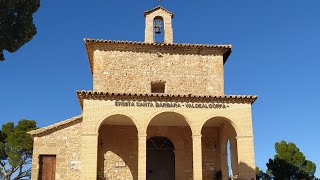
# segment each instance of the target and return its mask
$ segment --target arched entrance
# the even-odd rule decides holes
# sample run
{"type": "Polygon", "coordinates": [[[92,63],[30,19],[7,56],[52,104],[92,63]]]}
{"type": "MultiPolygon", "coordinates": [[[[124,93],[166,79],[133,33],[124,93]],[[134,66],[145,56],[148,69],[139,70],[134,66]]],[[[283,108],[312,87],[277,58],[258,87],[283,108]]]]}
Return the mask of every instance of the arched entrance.
{"type": "Polygon", "coordinates": [[[175,178],[175,163],[174,146],[172,142],[167,138],[162,136],[154,136],[156,137],[149,138],[147,141],[147,180],[164,180],[162,179],[170,180],[174,180],[175,178]]]}
{"type": "MultiPolygon", "coordinates": [[[[192,179],[193,173],[193,161],[192,132],[187,119],[182,115],[178,113],[174,112],[163,112],[153,116],[148,124],[147,131],[147,167],[146,171],[147,175],[147,180],[159,180],[157,179],[179,180],[192,179]],[[170,178],[153,177],[157,174],[152,168],[149,172],[148,166],[151,161],[152,157],[149,155],[156,152],[149,151],[149,147],[158,148],[162,146],[162,148],[166,147],[170,147],[171,143],[171,155],[166,158],[173,157],[174,161],[173,166],[170,165],[170,178]],[[154,144],[150,144],[153,142],[154,144]],[[160,144],[163,142],[164,144],[160,144]],[[153,146],[157,145],[157,147],[153,146]]],[[[159,161],[168,161],[160,155],[159,156],[159,161]]]]}

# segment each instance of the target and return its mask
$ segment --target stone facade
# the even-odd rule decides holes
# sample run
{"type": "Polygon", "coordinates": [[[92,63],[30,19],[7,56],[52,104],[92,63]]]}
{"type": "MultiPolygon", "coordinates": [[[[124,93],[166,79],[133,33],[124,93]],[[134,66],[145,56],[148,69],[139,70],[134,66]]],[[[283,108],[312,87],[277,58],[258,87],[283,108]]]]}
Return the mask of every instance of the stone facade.
{"type": "Polygon", "coordinates": [[[165,82],[165,93],[172,94],[178,94],[185,95],[190,94],[223,95],[224,91],[223,64],[224,63],[222,55],[206,55],[184,54],[180,54],[177,52],[174,54],[165,52],[156,48],[149,48],[144,51],[146,52],[138,52],[133,49],[128,49],[124,51],[118,50],[112,50],[107,46],[103,46],[94,51],[93,66],[93,87],[94,91],[105,92],[121,92],[144,93],[151,93],[151,82],[165,82]],[[162,56],[158,56],[160,52],[162,56]]]}
{"type": "Polygon", "coordinates": [[[228,167],[232,168],[234,179],[249,180],[255,179],[255,168],[251,105],[256,100],[256,96],[224,95],[224,65],[231,51],[231,45],[174,44],[171,20],[174,15],[160,6],[145,13],[146,21],[146,29],[145,42],[116,41],[85,39],[86,48],[93,77],[93,91],[78,91],[77,95],[82,109],[82,115],[61,122],[54,125],[29,132],[34,139],[34,147],[32,167],[32,179],[38,179],[39,173],[39,156],[44,155],[56,155],[56,179],[77,180],[105,179],[112,180],[146,180],[151,171],[147,171],[147,139],[154,137],[165,137],[171,141],[174,147],[174,180],[212,180],[216,172],[221,171],[223,180],[229,179],[228,167]],[[165,35],[163,43],[154,42],[153,22],[155,18],[162,18],[165,25],[165,35]],[[164,91],[160,93],[152,92],[151,86],[155,83],[164,83],[164,91]],[[228,154],[227,143],[230,142],[230,154],[228,154]],[[231,156],[231,164],[228,165],[228,156],[231,156]]]}
{"type": "Polygon", "coordinates": [[[82,118],[78,118],[80,119],[75,122],[71,122],[70,124],[66,124],[63,128],[58,128],[53,131],[44,132],[38,135],[35,135],[34,140],[34,147],[32,161],[32,179],[38,179],[39,167],[39,159],[40,155],[56,155],[56,180],[71,179],[80,179],[80,170],[75,169],[75,170],[71,169],[70,166],[71,161],[80,161],[81,145],[81,131],[82,133],[81,124],[82,118]]]}

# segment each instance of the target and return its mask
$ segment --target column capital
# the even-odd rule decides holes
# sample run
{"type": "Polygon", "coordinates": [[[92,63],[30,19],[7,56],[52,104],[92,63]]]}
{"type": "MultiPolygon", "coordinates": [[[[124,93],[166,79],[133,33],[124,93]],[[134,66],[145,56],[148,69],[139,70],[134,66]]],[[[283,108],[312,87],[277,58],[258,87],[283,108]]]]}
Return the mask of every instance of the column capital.
{"type": "Polygon", "coordinates": [[[253,136],[236,136],[236,139],[240,139],[249,138],[253,138],[253,136]]]}
{"type": "Polygon", "coordinates": [[[137,136],[140,138],[147,137],[147,134],[138,134],[137,136]]]}
{"type": "Polygon", "coordinates": [[[200,134],[196,134],[191,136],[193,137],[191,138],[201,138],[203,136],[200,134]]]}

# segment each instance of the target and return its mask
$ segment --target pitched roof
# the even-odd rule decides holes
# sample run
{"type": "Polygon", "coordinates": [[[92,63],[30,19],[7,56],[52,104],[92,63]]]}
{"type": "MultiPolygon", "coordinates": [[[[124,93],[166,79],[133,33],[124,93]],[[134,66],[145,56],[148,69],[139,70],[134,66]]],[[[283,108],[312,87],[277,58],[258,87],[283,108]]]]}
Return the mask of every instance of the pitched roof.
{"type": "Polygon", "coordinates": [[[160,9],[161,9],[170,14],[172,17],[173,19],[174,14],[161,6],[158,6],[154,8],[144,12],[144,16],[146,17],[146,15],[147,15],[160,9]]]}
{"type": "Polygon", "coordinates": [[[56,130],[61,129],[68,126],[73,124],[82,122],[82,115],[78,115],[78,116],[73,117],[65,120],[46,127],[41,128],[34,130],[28,132],[28,134],[32,136],[32,137],[39,136],[40,136],[45,133],[51,132],[56,130]]]}
{"type": "Polygon", "coordinates": [[[132,98],[148,98],[152,100],[159,100],[172,99],[177,98],[187,100],[214,100],[218,101],[237,102],[247,102],[252,104],[256,101],[257,97],[258,96],[250,95],[217,95],[219,96],[211,95],[191,95],[193,94],[185,95],[166,94],[164,93],[118,93],[106,92],[102,92],[90,91],[80,90],[82,91],[77,91],[77,93],[78,99],[82,107],[82,105],[83,99],[112,98],[112,99],[117,98],[127,99],[132,98]]]}
{"type": "Polygon", "coordinates": [[[191,51],[194,53],[198,53],[202,51],[207,51],[211,53],[221,52],[224,56],[224,61],[225,63],[227,59],[231,53],[232,44],[201,44],[179,43],[170,43],[148,42],[130,41],[108,40],[96,39],[84,38],[84,40],[89,60],[91,71],[92,73],[93,61],[93,52],[96,45],[113,45],[111,46],[113,49],[117,49],[130,50],[130,48],[142,49],[150,47],[154,47],[164,49],[167,51],[173,50],[179,53],[179,49],[181,49],[181,51],[187,53],[185,52],[191,51]]]}

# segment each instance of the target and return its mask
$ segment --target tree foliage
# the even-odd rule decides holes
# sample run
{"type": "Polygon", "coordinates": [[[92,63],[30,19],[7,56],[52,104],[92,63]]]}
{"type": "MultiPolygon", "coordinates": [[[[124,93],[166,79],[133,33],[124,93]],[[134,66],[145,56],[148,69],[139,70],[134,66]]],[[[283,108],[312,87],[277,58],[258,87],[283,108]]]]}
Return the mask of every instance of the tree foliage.
{"type": "Polygon", "coordinates": [[[23,45],[32,39],[35,34],[37,33],[35,24],[33,22],[33,14],[37,11],[40,6],[40,0],[0,0],[0,61],[4,61],[4,49],[11,53],[16,51],[23,45]]]}
{"type": "Polygon", "coordinates": [[[33,148],[33,142],[31,137],[27,133],[28,131],[36,129],[36,122],[32,120],[21,120],[16,127],[13,122],[11,122],[2,125],[2,129],[0,131],[0,175],[1,179],[7,179],[5,180],[16,179],[20,179],[24,177],[30,177],[31,168],[26,168],[26,165],[31,163],[32,152],[33,148]],[[12,178],[13,174],[17,177],[12,178]]]}
{"type": "Polygon", "coordinates": [[[300,150],[294,143],[288,143],[284,141],[283,141],[275,143],[276,156],[275,154],[274,159],[269,159],[269,162],[267,163],[268,171],[273,175],[275,180],[287,180],[306,179],[306,180],[315,178],[314,176],[316,169],[316,165],[311,161],[307,160],[303,153],[300,150]]]}
{"type": "Polygon", "coordinates": [[[271,180],[272,178],[267,171],[267,173],[266,173],[259,169],[261,168],[257,167],[256,167],[255,171],[256,175],[256,180],[271,180]]]}

